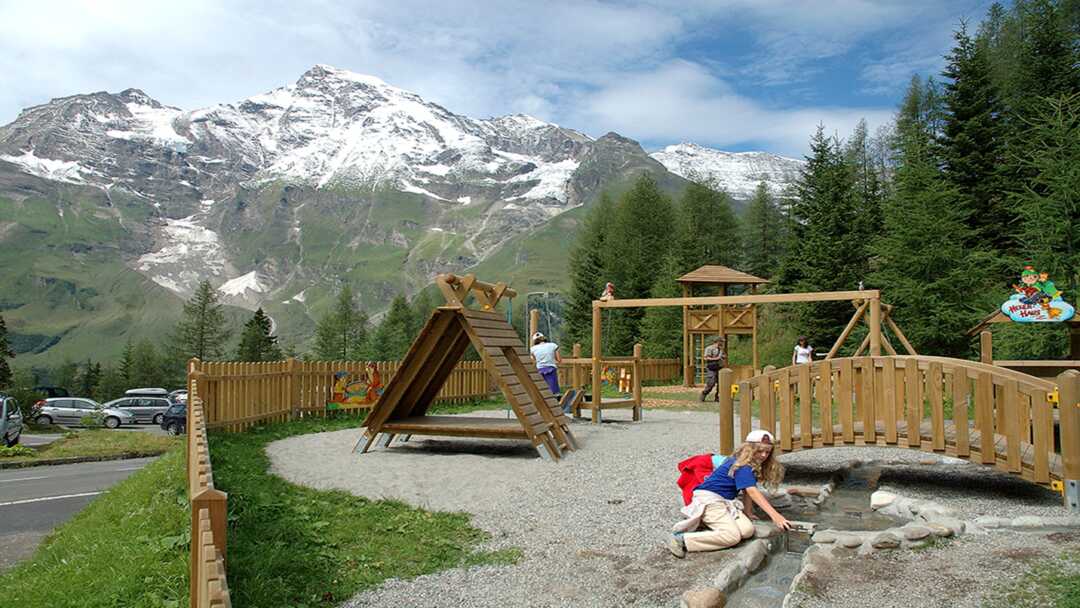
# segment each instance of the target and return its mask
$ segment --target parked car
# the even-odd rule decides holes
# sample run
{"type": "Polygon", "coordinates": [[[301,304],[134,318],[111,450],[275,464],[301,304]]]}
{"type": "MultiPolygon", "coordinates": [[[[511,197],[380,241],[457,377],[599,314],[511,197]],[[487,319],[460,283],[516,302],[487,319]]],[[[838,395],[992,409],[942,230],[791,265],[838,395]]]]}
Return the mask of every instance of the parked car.
{"type": "Polygon", "coordinates": [[[129,389],[125,391],[125,397],[157,397],[168,398],[170,394],[169,392],[162,388],[136,388],[134,389],[129,389]]]}
{"type": "Polygon", "coordinates": [[[66,388],[50,386],[33,386],[33,391],[41,394],[45,398],[55,398],[70,397],[70,393],[66,388]]]}
{"type": "Polygon", "coordinates": [[[21,412],[15,399],[4,395],[0,393],[0,438],[6,447],[11,447],[18,444],[23,427],[23,418],[21,412]]]}
{"type": "Polygon", "coordinates": [[[170,435],[179,435],[186,432],[186,412],[187,408],[185,403],[174,403],[165,413],[160,424],[161,428],[166,431],[170,435]]]}
{"type": "Polygon", "coordinates": [[[178,389],[169,393],[168,395],[171,400],[177,403],[187,403],[188,393],[187,389],[178,389]]]}
{"type": "Polygon", "coordinates": [[[34,420],[39,424],[48,425],[55,423],[72,424],[80,424],[85,416],[92,416],[101,419],[103,425],[110,429],[114,429],[122,425],[134,424],[135,416],[130,412],[100,404],[90,399],[80,398],[51,398],[38,402],[39,410],[34,420]]]}
{"type": "Polygon", "coordinates": [[[107,402],[105,406],[130,412],[135,418],[135,422],[144,423],[161,424],[163,415],[173,403],[168,399],[167,394],[155,397],[141,396],[128,396],[107,402]]]}

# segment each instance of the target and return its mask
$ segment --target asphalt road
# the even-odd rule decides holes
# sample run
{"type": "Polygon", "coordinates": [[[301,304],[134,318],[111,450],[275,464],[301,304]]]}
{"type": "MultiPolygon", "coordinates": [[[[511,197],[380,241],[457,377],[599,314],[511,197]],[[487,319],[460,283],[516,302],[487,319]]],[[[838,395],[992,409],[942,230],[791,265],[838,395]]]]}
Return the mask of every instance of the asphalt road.
{"type": "Polygon", "coordinates": [[[57,526],[81,510],[98,495],[155,459],[153,458],[134,459],[0,470],[0,571],[7,569],[20,560],[31,556],[41,540],[57,526]]]}

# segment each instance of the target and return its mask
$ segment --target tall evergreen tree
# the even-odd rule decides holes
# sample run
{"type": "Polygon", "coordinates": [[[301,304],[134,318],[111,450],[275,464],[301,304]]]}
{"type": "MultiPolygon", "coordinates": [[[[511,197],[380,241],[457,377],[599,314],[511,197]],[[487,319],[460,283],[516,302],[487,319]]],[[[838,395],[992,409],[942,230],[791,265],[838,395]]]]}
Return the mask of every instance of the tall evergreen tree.
{"type": "Polygon", "coordinates": [[[271,319],[265,315],[262,309],[258,308],[251,319],[245,323],[241,336],[236,357],[238,361],[274,361],[281,360],[283,355],[277,341],[277,337],[271,334],[271,319]]]}
{"type": "Polygon", "coordinates": [[[163,362],[159,354],[151,341],[147,339],[142,339],[135,344],[133,351],[133,363],[130,380],[131,384],[137,387],[160,387],[169,383],[167,375],[163,369],[163,362]]]}
{"type": "Polygon", "coordinates": [[[314,354],[316,358],[324,360],[356,360],[365,358],[365,350],[368,334],[368,316],[358,308],[350,286],[345,285],[339,293],[334,308],[319,320],[316,327],[314,354]]]}
{"type": "Polygon", "coordinates": [[[11,346],[8,338],[6,324],[2,316],[0,316],[0,389],[11,387],[13,377],[11,368],[8,360],[14,358],[15,354],[11,346]]]}
{"type": "Polygon", "coordinates": [[[731,207],[729,196],[724,193],[693,182],[685,190],[680,200],[678,218],[679,229],[678,233],[681,262],[680,267],[690,271],[706,264],[738,267],[741,257],[739,223],[731,207]]]}
{"type": "Polygon", "coordinates": [[[93,399],[97,398],[97,392],[98,386],[101,380],[102,370],[100,363],[94,363],[88,358],[78,377],[78,392],[79,396],[93,399]]]}
{"type": "Polygon", "coordinates": [[[976,241],[1002,253],[1011,252],[1015,246],[1012,232],[1001,228],[1011,225],[1015,218],[1005,203],[1000,169],[1005,141],[1002,104],[993,81],[986,42],[973,40],[967,33],[966,24],[962,23],[954,35],[955,42],[943,74],[947,78],[943,100],[944,122],[941,140],[945,177],[958,191],[976,241]]]}
{"type": "Polygon", "coordinates": [[[873,159],[872,144],[865,119],[859,121],[851,137],[844,147],[844,159],[852,175],[854,195],[854,218],[851,241],[861,248],[858,257],[861,266],[856,271],[864,277],[870,270],[870,245],[882,233],[882,206],[884,191],[881,176],[873,159]]]}
{"type": "Polygon", "coordinates": [[[750,274],[765,278],[773,276],[783,258],[786,245],[784,234],[785,222],[783,215],[764,182],[760,182],[757,187],[745,213],[744,224],[744,267],[750,274]]]}
{"type": "Polygon", "coordinates": [[[576,243],[570,252],[569,259],[570,290],[566,305],[565,336],[569,343],[581,343],[585,354],[591,351],[592,302],[599,297],[607,280],[605,273],[606,249],[611,240],[610,230],[616,204],[605,191],[589,211],[578,234],[576,243]]]}
{"type": "Polygon", "coordinates": [[[117,371],[118,377],[122,384],[130,385],[135,364],[135,346],[133,341],[129,338],[126,342],[117,367],[117,371]]]}
{"type": "Polygon", "coordinates": [[[392,302],[390,308],[372,335],[369,347],[372,359],[381,361],[398,360],[403,359],[415,336],[414,328],[416,323],[414,316],[414,312],[403,295],[398,295],[392,302]]]}
{"type": "Polygon", "coordinates": [[[65,388],[70,391],[78,390],[78,383],[79,367],[77,363],[69,358],[65,357],[65,359],[56,367],[50,372],[50,380],[54,385],[65,388]]]}
{"type": "MultiPolygon", "coordinates": [[[[682,310],[678,307],[651,307],[646,309],[642,324],[642,340],[645,357],[666,358],[681,358],[683,349],[682,338],[682,310]]],[[[677,279],[682,275],[682,267],[676,254],[672,252],[665,256],[662,264],[658,270],[656,280],[649,296],[654,298],[681,297],[682,291],[677,279]]]]}
{"type": "Polygon", "coordinates": [[[191,357],[196,357],[202,360],[220,359],[225,353],[226,344],[233,333],[227,326],[227,321],[216,290],[212,288],[209,282],[204,280],[200,283],[192,297],[184,304],[182,317],[174,331],[173,342],[176,346],[178,358],[185,360],[191,357]]]}
{"type": "Polygon", "coordinates": [[[412,334],[415,336],[431,316],[436,307],[430,292],[427,290],[422,290],[413,297],[412,303],[414,326],[412,334]]]}

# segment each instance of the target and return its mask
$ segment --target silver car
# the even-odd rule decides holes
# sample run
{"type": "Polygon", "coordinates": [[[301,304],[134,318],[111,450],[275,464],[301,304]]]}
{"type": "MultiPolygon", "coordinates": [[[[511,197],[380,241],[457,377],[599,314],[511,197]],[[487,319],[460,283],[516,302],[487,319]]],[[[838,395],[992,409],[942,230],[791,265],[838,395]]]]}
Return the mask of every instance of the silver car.
{"type": "Polygon", "coordinates": [[[5,446],[10,447],[16,445],[19,441],[23,427],[23,418],[15,399],[0,394],[0,438],[5,446]]]}
{"type": "Polygon", "coordinates": [[[129,425],[135,423],[135,418],[132,413],[121,409],[104,406],[90,399],[82,398],[50,398],[44,400],[35,419],[38,424],[46,425],[56,423],[74,425],[82,424],[83,419],[88,416],[96,418],[107,428],[114,429],[122,425],[129,425]]]}
{"type": "Polygon", "coordinates": [[[165,413],[173,403],[166,397],[136,396],[126,396],[122,398],[107,402],[105,406],[130,412],[138,423],[149,423],[160,425],[165,413]]]}

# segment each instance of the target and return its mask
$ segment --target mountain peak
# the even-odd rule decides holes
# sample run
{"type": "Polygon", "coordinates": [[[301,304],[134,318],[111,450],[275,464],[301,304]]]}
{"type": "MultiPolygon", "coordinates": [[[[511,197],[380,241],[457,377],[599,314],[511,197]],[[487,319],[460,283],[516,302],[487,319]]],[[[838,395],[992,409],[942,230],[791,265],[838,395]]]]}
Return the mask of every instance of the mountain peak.
{"type": "Polygon", "coordinates": [[[303,86],[303,83],[313,81],[317,82],[331,80],[335,80],[361,84],[372,86],[380,86],[389,87],[390,85],[381,79],[375,76],[354,72],[347,70],[324,64],[317,64],[304,73],[297,82],[297,86],[303,86]]]}

